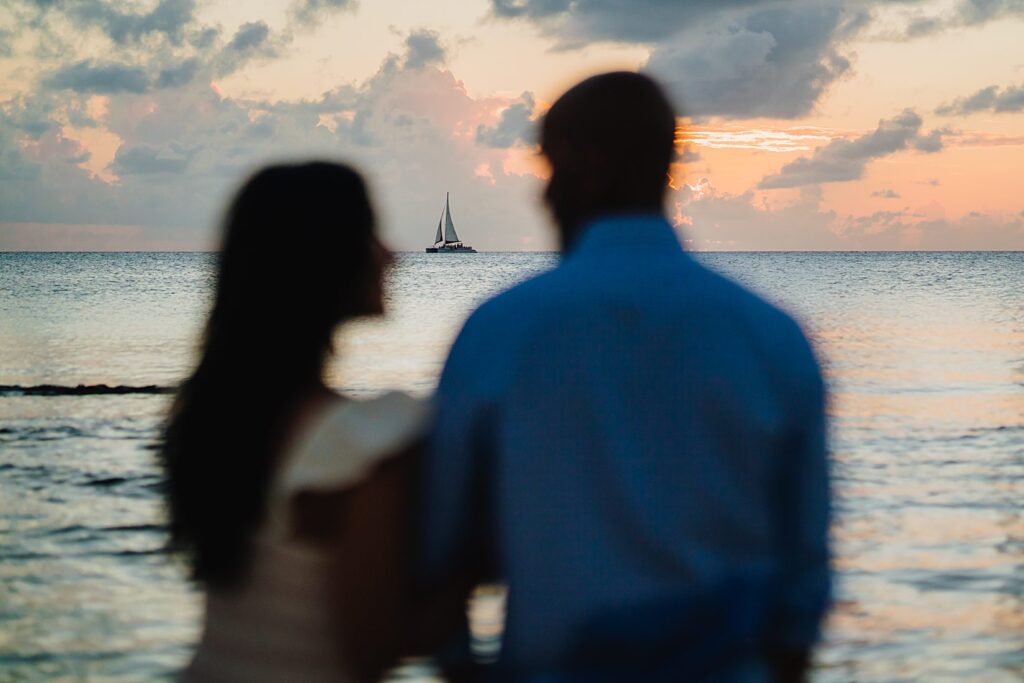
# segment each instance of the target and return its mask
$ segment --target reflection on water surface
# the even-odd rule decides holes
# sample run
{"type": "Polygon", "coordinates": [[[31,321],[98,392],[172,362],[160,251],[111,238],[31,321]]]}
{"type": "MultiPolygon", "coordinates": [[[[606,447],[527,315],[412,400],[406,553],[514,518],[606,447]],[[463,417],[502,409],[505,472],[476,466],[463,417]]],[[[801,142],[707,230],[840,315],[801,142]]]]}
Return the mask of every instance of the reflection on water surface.
{"type": "MultiPolygon", "coordinates": [[[[817,344],[831,385],[838,514],[834,530],[840,579],[826,644],[819,654],[816,681],[969,680],[1018,681],[1024,672],[1024,385],[1024,254],[791,254],[700,254],[699,259],[764,293],[801,317],[817,344]]],[[[151,445],[168,397],[164,396],[7,397],[0,402],[0,680],[103,679],[133,681],[171,672],[184,661],[196,636],[197,596],[183,582],[181,569],[162,556],[163,530],[151,445]]],[[[0,384],[175,384],[186,372],[209,292],[212,259],[197,254],[0,254],[0,384]]],[[[469,309],[488,295],[556,262],[549,254],[485,254],[458,260],[402,254],[388,284],[389,316],[360,322],[339,334],[340,359],[330,370],[333,384],[358,396],[395,386],[427,395],[436,381],[447,347],[469,309]]],[[[494,615],[485,604],[484,638],[494,638],[494,615]]]]}

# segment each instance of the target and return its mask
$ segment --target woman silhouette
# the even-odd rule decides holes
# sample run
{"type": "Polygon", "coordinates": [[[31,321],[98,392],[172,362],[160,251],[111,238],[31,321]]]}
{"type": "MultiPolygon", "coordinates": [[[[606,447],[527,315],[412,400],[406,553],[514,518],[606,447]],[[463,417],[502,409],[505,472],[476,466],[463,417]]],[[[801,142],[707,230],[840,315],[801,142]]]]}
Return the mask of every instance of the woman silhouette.
{"type": "Polygon", "coordinates": [[[410,540],[406,514],[410,473],[425,418],[423,404],[399,392],[364,401],[347,400],[326,388],[322,376],[336,326],[355,317],[383,312],[382,277],[391,256],[376,237],[374,216],[362,178],[348,167],[327,163],[267,167],[250,179],[236,196],[227,215],[214,299],[195,372],[182,386],[173,405],[161,453],[170,518],[171,547],[186,557],[206,599],[204,632],[196,654],[182,677],[190,681],[374,680],[412,645],[413,603],[405,578],[410,540]]]}

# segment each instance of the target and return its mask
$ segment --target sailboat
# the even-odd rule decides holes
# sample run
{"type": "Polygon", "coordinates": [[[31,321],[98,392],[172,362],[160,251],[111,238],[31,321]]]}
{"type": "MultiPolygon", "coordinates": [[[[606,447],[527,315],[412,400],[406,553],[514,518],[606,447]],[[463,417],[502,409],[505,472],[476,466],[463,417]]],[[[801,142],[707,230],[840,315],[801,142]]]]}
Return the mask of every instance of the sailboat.
{"type": "Polygon", "coordinates": [[[439,221],[433,246],[425,248],[427,253],[477,253],[475,249],[462,243],[456,232],[451,216],[448,193],[446,193],[446,202],[439,221]],[[444,227],[442,232],[442,223],[444,227]]]}

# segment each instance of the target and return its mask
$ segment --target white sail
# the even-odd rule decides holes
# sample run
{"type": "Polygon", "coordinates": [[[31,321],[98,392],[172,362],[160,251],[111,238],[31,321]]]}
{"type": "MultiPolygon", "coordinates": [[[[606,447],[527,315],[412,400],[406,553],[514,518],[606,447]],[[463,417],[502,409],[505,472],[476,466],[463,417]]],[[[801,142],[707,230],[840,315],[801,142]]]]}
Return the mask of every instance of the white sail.
{"type": "Polygon", "coordinates": [[[449,196],[446,192],[446,199],[438,225],[433,246],[425,248],[427,253],[442,254],[465,253],[477,253],[475,249],[462,243],[455,229],[451,214],[449,196]]]}
{"type": "Polygon", "coordinates": [[[444,242],[458,242],[460,241],[455,230],[451,216],[448,195],[446,192],[445,219],[445,227],[444,242]]]}

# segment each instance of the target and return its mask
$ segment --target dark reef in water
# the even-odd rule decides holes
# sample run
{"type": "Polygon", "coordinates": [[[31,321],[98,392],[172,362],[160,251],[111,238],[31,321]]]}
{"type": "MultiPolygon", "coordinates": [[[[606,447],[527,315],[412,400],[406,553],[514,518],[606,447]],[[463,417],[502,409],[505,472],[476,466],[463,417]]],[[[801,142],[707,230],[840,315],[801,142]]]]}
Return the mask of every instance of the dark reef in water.
{"type": "Polygon", "coordinates": [[[0,396],[78,396],[87,395],[170,394],[175,391],[176,387],[152,385],[138,386],[119,385],[111,386],[104,384],[68,386],[46,384],[46,385],[25,386],[17,385],[0,385],[0,396]]]}

